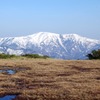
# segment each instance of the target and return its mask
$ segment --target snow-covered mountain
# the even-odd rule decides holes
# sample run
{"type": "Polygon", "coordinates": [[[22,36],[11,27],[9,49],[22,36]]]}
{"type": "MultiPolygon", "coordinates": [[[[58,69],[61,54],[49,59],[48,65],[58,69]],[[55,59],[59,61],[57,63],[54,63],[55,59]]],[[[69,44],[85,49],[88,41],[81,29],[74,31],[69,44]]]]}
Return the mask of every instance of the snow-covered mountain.
{"type": "Polygon", "coordinates": [[[38,54],[47,55],[54,58],[67,59],[83,59],[87,57],[85,56],[93,50],[96,49],[100,49],[100,41],[98,40],[89,39],[85,37],[82,37],[76,34],[60,34],[45,32],[38,32],[40,33],[36,33],[31,35],[20,37],[14,37],[0,38],[0,52],[3,53],[14,54],[21,55],[19,54],[24,54],[29,53],[27,54],[33,53],[38,54]]]}

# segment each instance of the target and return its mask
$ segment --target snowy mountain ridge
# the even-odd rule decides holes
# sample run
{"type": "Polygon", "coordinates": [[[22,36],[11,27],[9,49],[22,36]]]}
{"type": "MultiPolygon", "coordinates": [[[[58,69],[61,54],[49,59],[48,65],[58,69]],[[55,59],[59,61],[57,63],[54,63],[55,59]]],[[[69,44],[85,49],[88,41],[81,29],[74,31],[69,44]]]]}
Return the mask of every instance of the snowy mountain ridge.
{"type": "Polygon", "coordinates": [[[65,59],[85,59],[87,54],[91,52],[92,50],[96,49],[100,49],[100,41],[98,40],[91,39],[84,37],[82,37],[76,34],[60,34],[45,32],[38,32],[40,33],[36,33],[31,35],[18,37],[14,37],[0,38],[0,52],[2,53],[15,54],[17,55],[29,53],[33,53],[38,54],[47,55],[54,58],[65,59]]]}

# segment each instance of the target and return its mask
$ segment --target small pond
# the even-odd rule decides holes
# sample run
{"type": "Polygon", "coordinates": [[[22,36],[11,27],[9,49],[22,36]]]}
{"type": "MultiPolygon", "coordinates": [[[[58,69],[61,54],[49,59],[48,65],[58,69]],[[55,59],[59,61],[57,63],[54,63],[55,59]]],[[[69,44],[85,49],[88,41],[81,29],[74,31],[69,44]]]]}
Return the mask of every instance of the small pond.
{"type": "Polygon", "coordinates": [[[0,100],[12,100],[16,98],[16,95],[7,95],[3,97],[0,97],[0,100]]]}
{"type": "Polygon", "coordinates": [[[1,68],[0,73],[5,73],[11,75],[15,74],[16,72],[17,71],[10,69],[8,69],[4,70],[6,69],[2,69],[1,68]]]}

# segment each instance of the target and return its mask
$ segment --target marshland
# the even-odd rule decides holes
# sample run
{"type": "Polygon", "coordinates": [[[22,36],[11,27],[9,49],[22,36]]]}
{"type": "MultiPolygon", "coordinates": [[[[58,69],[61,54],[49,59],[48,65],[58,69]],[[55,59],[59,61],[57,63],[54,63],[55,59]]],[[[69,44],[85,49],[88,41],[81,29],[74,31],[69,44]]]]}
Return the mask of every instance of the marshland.
{"type": "Polygon", "coordinates": [[[18,58],[14,57],[16,58],[4,59],[0,59],[0,70],[5,70],[0,72],[0,96],[1,98],[5,96],[10,95],[15,96],[14,100],[100,100],[100,60],[58,60],[49,58],[45,59],[37,58],[38,59],[30,58],[21,57],[23,58],[18,58]],[[14,71],[14,73],[13,74],[9,74],[7,71],[7,70],[14,71]]]}

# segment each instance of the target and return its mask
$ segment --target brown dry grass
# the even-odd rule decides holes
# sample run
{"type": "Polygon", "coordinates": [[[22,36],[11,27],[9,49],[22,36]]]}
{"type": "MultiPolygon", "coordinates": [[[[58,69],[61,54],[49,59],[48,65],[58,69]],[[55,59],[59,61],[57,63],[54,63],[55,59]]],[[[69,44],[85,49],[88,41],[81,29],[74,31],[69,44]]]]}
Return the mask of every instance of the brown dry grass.
{"type": "Polygon", "coordinates": [[[5,60],[0,60],[0,69],[9,68],[7,69],[12,69],[16,70],[16,73],[13,75],[8,75],[4,73],[0,73],[0,95],[13,94],[18,94],[16,100],[100,100],[100,60],[87,60],[81,61],[83,60],[71,61],[60,60],[44,59],[9,59],[5,60]],[[9,67],[4,67],[7,66],[9,67]]]}

